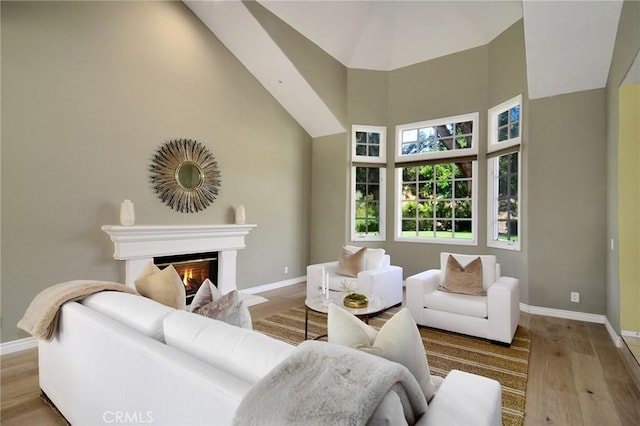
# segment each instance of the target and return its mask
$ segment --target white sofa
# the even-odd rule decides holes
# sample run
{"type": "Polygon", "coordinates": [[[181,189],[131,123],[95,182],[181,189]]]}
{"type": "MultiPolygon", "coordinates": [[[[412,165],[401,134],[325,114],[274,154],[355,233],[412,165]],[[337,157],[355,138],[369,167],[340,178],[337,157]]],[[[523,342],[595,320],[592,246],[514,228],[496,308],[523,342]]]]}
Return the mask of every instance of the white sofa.
{"type": "Polygon", "coordinates": [[[440,256],[441,269],[428,270],[409,277],[405,280],[406,290],[406,305],[417,324],[483,338],[502,344],[510,345],[518,325],[520,312],[519,279],[501,276],[500,266],[493,255],[465,255],[442,252],[440,256]],[[450,254],[464,267],[479,256],[482,260],[483,288],[486,292],[486,296],[480,296],[452,293],[438,290],[443,282],[448,258],[450,254]]]}
{"type": "MultiPolygon", "coordinates": [[[[365,256],[365,270],[358,273],[357,278],[337,274],[338,261],[315,264],[307,266],[307,297],[311,297],[320,293],[322,285],[322,272],[327,273],[329,289],[333,291],[344,291],[343,281],[352,282],[357,282],[357,292],[377,296],[385,302],[385,306],[389,307],[401,304],[403,300],[403,268],[391,265],[390,256],[382,249],[367,249],[365,256]]],[[[353,251],[357,251],[361,247],[345,246],[353,251]]]]}
{"type": "MultiPolygon", "coordinates": [[[[62,305],[59,327],[53,340],[39,342],[39,377],[41,389],[72,425],[130,424],[179,425],[230,425],[240,402],[250,389],[275,366],[290,355],[296,348],[255,331],[236,327],[198,315],[172,309],[140,296],[115,292],[103,292],[88,297],[81,302],[69,302],[62,305]]],[[[500,384],[492,380],[462,372],[453,372],[445,379],[419,424],[500,424],[501,416],[500,384]]],[[[405,424],[398,397],[389,397],[390,391],[375,412],[370,424],[405,424]]]]}

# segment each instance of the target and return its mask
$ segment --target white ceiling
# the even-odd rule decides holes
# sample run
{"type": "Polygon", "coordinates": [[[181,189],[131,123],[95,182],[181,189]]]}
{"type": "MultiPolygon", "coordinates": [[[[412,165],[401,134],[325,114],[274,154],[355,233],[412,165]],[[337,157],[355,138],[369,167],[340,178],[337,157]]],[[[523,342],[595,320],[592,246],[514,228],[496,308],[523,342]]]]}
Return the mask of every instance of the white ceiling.
{"type": "Polygon", "coordinates": [[[523,1],[524,28],[529,97],[533,99],[585,90],[605,87],[608,76],[622,4],[620,1],[534,1],[523,1]]]}
{"type": "Polygon", "coordinates": [[[349,68],[380,70],[391,70],[486,44],[515,22],[522,17],[522,1],[330,1],[306,0],[288,1],[260,0],[261,4],[349,68]]]}
{"type": "MultiPolygon", "coordinates": [[[[260,0],[262,5],[347,67],[378,70],[391,70],[486,44],[519,19],[524,18],[525,43],[529,97],[533,99],[578,91],[605,87],[623,0],[587,1],[524,0],[508,1],[473,0],[469,1],[402,1],[260,0]]],[[[192,10],[307,131],[313,138],[345,131],[335,117],[251,14],[240,1],[189,1],[184,2],[192,10]]]]}

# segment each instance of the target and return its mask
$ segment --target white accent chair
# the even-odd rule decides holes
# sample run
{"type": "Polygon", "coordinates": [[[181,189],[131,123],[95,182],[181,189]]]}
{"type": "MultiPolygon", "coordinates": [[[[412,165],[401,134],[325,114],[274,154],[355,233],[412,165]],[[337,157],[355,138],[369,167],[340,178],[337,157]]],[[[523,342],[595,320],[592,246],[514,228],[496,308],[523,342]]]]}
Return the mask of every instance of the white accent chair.
{"type": "MultiPolygon", "coordinates": [[[[337,274],[338,261],[316,264],[307,266],[307,297],[318,295],[321,291],[323,270],[328,276],[328,283],[330,291],[344,291],[343,282],[357,283],[357,292],[377,296],[383,300],[386,307],[390,307],[401,304],[403,300],[403,268],[391,265],[390,256],[385,253],[384,249],[368,248],[365,257],[365,270],[359,272],[356,278],[337,274]]],[[[353,253],[362,247],[346,246],[353,253]]]]}
{"type": "Polygon", "coordinates": [[[488,339],[495,343],[510,345],[519,322],[519,279],[501,276],[500,266],[493,255],[464,255],[442,252],[440,256],[440,269],[434,269],[421,272],[406,279],[406,305],[417,324],[488,339]],[[479,256],[482,260],[483,274],[483,287],[487,294],[482,296],[452,293],[439,290],[444,281],[447,261],[450,254],[464,267],[479,256]]]}

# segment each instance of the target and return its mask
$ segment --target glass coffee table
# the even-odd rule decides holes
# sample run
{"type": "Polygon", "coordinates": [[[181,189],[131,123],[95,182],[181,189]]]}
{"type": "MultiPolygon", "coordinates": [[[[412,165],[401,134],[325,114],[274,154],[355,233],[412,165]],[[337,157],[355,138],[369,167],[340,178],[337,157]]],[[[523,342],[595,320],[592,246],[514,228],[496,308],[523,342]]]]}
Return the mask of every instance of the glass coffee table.
{"type": "MultiPolygon", "coordinates": [[[[366,295],[368,300],[368,306],[361,308],[351,308],[344,306],[343,299],[348,293],[340,291],[329,291],[329,298],[321,294],[307,298],[305,301],[305,341],[308,337],[308,321],[309,311],[313,311],[318,313],[327,314],[331,303],[351,313],[365,322],[368,323],[370,317],[375,316],[388,308],[385,305],[384,300],[374,295],[366,295]]],[[[313,339],[316,340],[327,335],[321,335],[313,339]]]]}

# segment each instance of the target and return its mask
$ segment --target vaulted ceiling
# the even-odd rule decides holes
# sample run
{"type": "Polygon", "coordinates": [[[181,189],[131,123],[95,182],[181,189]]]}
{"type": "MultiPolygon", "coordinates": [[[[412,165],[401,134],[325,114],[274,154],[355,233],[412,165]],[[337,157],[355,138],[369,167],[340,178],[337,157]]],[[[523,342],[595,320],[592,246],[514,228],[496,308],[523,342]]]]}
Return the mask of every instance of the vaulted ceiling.
{"type": "MultiPolygon", "coordinates": [[[[260,0],[260,4],[348,68],[379,70],[392,70],[486,44],[518,20],[523,18],[529,95],[532,99],[604,87],[607,80],[622,4],[621,0],[595,1],[536,1],[532,0],[500,1],[396,1],[260,0]]],[[[305,129],[313,137],[343,132],[344,128],[287,57],[241,1],[198,1],[184,0],[186,4],[305,129]]]]}

